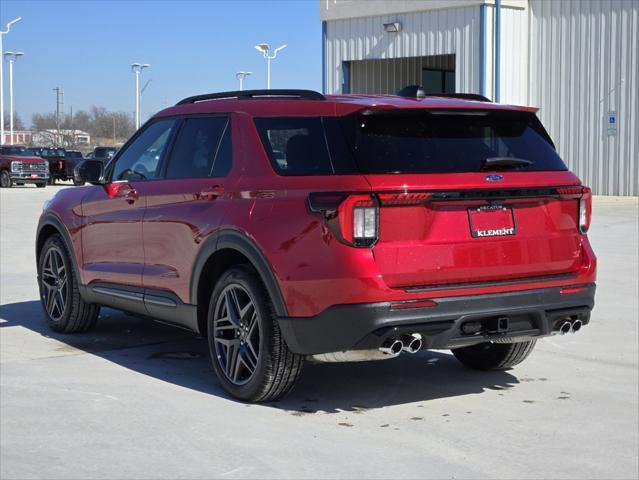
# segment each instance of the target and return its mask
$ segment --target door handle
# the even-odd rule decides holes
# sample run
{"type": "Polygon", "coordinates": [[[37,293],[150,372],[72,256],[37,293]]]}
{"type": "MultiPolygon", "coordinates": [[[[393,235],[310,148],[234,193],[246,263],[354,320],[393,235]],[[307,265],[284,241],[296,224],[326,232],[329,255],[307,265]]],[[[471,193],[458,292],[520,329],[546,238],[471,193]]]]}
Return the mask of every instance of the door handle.
{"type": "Polygon", "coordinates": [[[211,201],[224,194],[224,187],[220,185],[216,185],[206,189],[205,189],[195,194],[196,200],[206,200],[211,201]]]}

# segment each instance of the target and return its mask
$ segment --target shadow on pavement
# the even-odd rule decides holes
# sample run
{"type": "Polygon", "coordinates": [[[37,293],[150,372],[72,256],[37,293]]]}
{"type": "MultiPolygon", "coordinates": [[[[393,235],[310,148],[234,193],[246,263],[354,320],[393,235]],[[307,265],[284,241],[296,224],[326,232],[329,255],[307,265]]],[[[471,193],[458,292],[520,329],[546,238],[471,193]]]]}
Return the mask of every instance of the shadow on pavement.
{"type": "MultiPolygon", "coordinates": [[[[396,359],[374,362],[334,364],[306,364],[302,377],[292,392],[282,400],[264,405],[300,414],[320,412],[335,413],[342,411],[361,412],[369,409],[479,393],[487,389],[500,390],[510,388],[519,383],[514,375],[504,371],[478,372],[465,368],[450,354],[437,351],[425,351],[415,355],[403,354],[396,359]]],[[[224,398],[230,398],[222,389],[209,363],[207,342],[191,333],[141,318],[104,308],[94,331],[85,334],[65,335],[54,333],[45,324],[39,300],[0,305],[0,328],[24,327],[45,337],[59,341],[54,350],[49,349],[37,358],[86,353],[99,356],[125,368],[180,386],[224,398]]]]}

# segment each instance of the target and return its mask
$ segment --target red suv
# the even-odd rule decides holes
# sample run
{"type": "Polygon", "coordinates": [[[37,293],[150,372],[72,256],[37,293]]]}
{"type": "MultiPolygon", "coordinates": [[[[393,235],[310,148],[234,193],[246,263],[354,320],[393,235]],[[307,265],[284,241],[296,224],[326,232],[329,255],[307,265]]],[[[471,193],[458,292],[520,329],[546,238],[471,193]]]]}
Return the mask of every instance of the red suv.
{"type": "Polygon", "coordinates": [[[577,331],[588,322],[594,304],[596,260],[586,235],[591,217],[591,193],[561,160],[533,108],[494,104],[476,95],[426,96],[326,96],[306,90],[270,90],[220,93],[188,98],[152,117],[107,164],[89,160],[76,167],[76,176],[93,185],[59,191],[44,210],[37,231],[36,253],[42,305],[50,328],[65,333],[85,331],[95,324],[100,306],[107,306],[182,326],[207,337],[213,366],[224,389],[242,400],[260,401],[276,399],[291,389],[305,361],[358,361],[388,358],[425,349],[450,349],[465,366],[481,369],[508,369],[528,356],[539,337],[577,331]]]}

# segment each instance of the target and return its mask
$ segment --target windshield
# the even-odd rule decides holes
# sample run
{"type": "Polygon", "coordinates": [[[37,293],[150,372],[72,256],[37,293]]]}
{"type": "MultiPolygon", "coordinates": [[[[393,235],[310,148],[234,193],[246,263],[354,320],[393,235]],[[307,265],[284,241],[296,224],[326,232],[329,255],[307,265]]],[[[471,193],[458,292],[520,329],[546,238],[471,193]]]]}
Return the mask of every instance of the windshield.
{"type": "Polygon", "coordinates": [[[359,169],[363,173],[443,173],[476,172],[491,169],[504,169],[528,171],[551,170],[566,170],[566,166],[560,158],[536,116],[527,112],[489,111],[404,111],[395,112],[373,112],[369,114],[352,115],[341,119],[342,128],[359,169]],[[495,159],[503,160],[495,163],[495,159]]]}
{"type": "Polygon", "coordinates": [[[94,154],[94,158],[108,158],[106,159],[113,157],[114,154],[116,150],[116,148],[112,147],[99,147],[95,149],[94,154]]]}
{"type": "Polygon", "coordinates": [[[32,150],[25,147],[17,146],[11,146],[7,147],[2,147],[2,153],[6,155],[23,156],[33,156],[34,154],[32,150]]]}
{"type": "Polygon", "coordinates": [[[64,157],[66,153],[64,149],[56,148],[43,148],[40,154],[41,156],[46,157],[64,157]]]}

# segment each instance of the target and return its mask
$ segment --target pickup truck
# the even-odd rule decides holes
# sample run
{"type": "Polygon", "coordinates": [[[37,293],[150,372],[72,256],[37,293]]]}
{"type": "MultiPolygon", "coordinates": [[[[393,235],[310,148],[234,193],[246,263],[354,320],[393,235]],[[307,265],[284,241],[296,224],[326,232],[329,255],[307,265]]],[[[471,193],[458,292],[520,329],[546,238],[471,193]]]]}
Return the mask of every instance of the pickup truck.
{"type": "Polygon", "coordinates": [[[98,146],[91,152],[86,155],[85,159],[93,159],[102,161],[106,165],[115,154],[118,148],[114,147],[104,147],[98,146]]]}
{"type": "MultiPolygon", "coordinates": [[[[67,161],[72,163],[74,167],[84,160],[83,154],[79,151],[70,150],[66,150],[65,157],[67,161]]],[[[72,177],[75,186],[83,185],[84,183],[72,177]]]]}
{"type": "Polygon", "coordinates": [[[49,170],[50,174],[49,179],[49,184],[53,185],[57,179],[64,181],[73,179],[75,163],[73,160],[66,158],[66,151],[62,148],[52,148],[45,147],[41,148],[35,148],[34,151],[41,157],[45,159],[49,162],[49,170]]]}
{"type": "Polygon", "coordinates": [[[49,165],[47,161],[42,159],[31,149],[21,146],[0,146],[0,187],[5,188],[11,188],[14,184],[23,185],[27,183],[33,183],[39,188],[44,188],[49,178],[49,165]]]}

